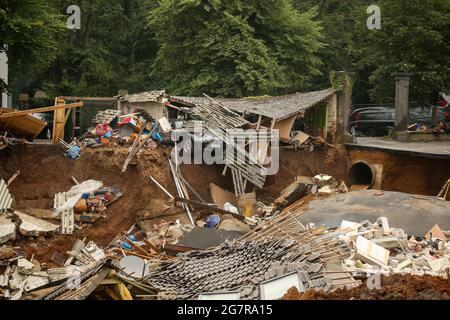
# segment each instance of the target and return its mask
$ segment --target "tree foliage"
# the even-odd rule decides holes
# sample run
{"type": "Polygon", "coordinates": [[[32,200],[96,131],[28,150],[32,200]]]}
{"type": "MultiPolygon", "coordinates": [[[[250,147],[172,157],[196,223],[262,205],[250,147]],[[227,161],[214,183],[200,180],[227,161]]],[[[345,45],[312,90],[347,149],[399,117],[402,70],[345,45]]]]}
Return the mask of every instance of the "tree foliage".
{"type": "Polygon", "coordinates": [[[268,1],[246,0],[227,1],[223,0],[160,0],[159,7],[151,12],[149,20],[150,26],[154,31],[160,48],[151,74],[173,93],[198,95],[203,92],[222,96],[240,96],[278,93],[308,87],[313,76],[318,75],[320,62],[316,54],[321,47],[321,29],[318,23],[312,20],[315,13],[311,11],[301,13],[293,8],[291,2],[287,0],[268,1]]]}
{"type": "MultiPolygon", "coordinates": [[[[318,19],[322,21],[326,40],[326,47],[319,54],[324,63],[323,74],[327,70],[343,70],[356,72],[356,79],[354,91],[354,100],[358,102],[392,102],[394,98],[394,80],[391,74],[395,72],[414,72],[411,90],[412,99],[421,102],[432,102],[439,91],[449,91],[450,63],[448,46],[450,27],[448,17],[450,13],[450,0],[432,0],[428,1],[412,0],[403,0],[399,1],[383,0],[375,2],[381,8],[381,30],[368,30],[366,23],[369,16],[366,11],[368,6],[375,3],[369,0],[295,0],[297,8],[306,9],[317,6],[319,12],[318,19]]],[[[319,79],[319,86],[324,84],[325,79],[319,79]]]]}
{"type": "Polygon", "coordinates": [[[43,89],[50,95],[113,96],[120,89],[136,92],[155,89],[168,89],[172,94],[197,95],[204,93],[217,96],[235,97],[261,95],[273,95],[329,87],[329,72],[342,70],[355,72],[354,101],[358,103],[394,101],[394,81],[390,73],[400,71],[414,73],[411,90],[412,100],[429,103],[440,91],[449,91],[450,62],[448,49],[450,0],[380,0],[375,3],[381,7],[382,30],[367,30],[366,23],[368,16],[366,9],[374,1],[368,0],[118,0],[76,0],[1,0],[0,5],[0,44],[7,42],[11,80],[16,93],[43,89]],[[82,9],[81,30],[68,30],[65,26],[67,5],[78,4],[82,9]]]}
{"type": "Polygon", "coordinates": [[[449,48],[450,32],[450,22],[448,18],[450,13],[450,1],[446,0],[408,0],[396,1],[382,0],[378,2],[381,9],[382,17],[382,29],[375,32],[370,32],[359,63],[363,66],[367,66],[371,71],[370,80],[371,86],[370,93],[373,99],[384,101],[392,101],[394,94],[394,89],[392,73],[397,72],[412,72],[411,94],[412,100],[425,103],[430,103],[436,100],[438,92],[450,92],[450,70],[449,48]]]}
{"type": "MultiPolygon", "coordinates": [[[[82,25],[81,30],[73,30],[64,43],[60,54],[53,67],[47,71],[52,74],[56,68],[59,74],[45,82],[46,90],[57,93],[90,96],[108,96],[115,95],[119,89],[127,89],[131,91],[144,90],[151,86],[148,69],[152,63],[155,55],[156,45],[145,24],[145,15],[154,5],[152,1],[142,0],[125,0],[119,1],[97,0],[82,0],[77,2],[82,11],[81,15],[82,25]]],[[[58,8],[62,11],[74,1],[66,0],[59,0],[58,8]]]]}
{"type": "MultiPolygon", "coordinates": [[[[23,1],[21,0],[2,0],[0,8],[0,51],[6,51],[8,55],[12,75],[18,74],[21,70],[27,69],[31,72],[38,72],[50,64],[56,57],[58,50],[58,41],[65,32],[65,27],[63,17],[48,1],[34,0],[23,1]]],[[[7,88],[3,85],[3,89],[7,88]]]]}

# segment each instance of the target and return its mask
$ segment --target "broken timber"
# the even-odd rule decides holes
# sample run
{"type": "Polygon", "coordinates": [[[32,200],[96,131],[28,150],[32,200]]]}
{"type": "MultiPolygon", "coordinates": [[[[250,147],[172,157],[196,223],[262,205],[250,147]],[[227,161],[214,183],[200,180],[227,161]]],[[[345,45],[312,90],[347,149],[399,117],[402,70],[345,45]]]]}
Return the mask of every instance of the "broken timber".
{"type": "Polygon", "coordinates": [[[212,212],[214,212],[222,214],[228,214],[232,215],[236,218],[242,220],[246,219],[245,218],[244,216],[234,213],[225,210],[199,202],[193,200],[189,200],[184,198],[179,197],[175,197],[175,201],[183,203],[192,205],[192,206],[208,210],[212,212]]]}
{"type": "Polygon", "coordinates": [[[80,103],[75,103],[62,105],[58,105],[49,107],[45,107],[41,108],[24,110],[12,112],[5,113],[1,113],[0,115],[0,119],[5,118],[9,118],[18,116],[29,115],[35,113],[39,113],[52,111],[64,109],[70,109],[74,108],[81,107],[84,105],[81,101],[80,103]]]}
{"type": "Polygon", "coordinates": [[[126,170],[129,164],[132,160],[138,153],[152,136],[156,131],[159,127],[159,124],[157,123],[147,137],[141,142],[140,143],[140,139],[147,124],[147,122],[145,122],[142,126],[138,136],[134,142],[132,147],[123,166],[122,171],[123,174],[126,170]]]}
{"type": "MultiPolygon", "coordinates": [[[[180,199],[182,199],[186,200],[186,196],[185,195],[178,176],[173,164],[171,160],[169,158],[168,160],[169,164],[177,190],[180,199]]],[[[186,203],[182,203],[182,208],[185,209],[189,217],[190,221],[193,226],[195,226],[195,222],[194,221],[188,205],[186,203]]]]}
{"type": "MultiPolygon", "coordinates": [[[[244,119],[240,115],[224,107],[213,99],[208,97],[211,101],[211,105],[201,104],[197,104],[191,111],[200,118],[205,121],[205,126],[209,131],[226,144],[228,148],[226,153],[225,162],[226,167],[232,169],[233,179],[236,196],[245,193],[247,181],[249,181],[259,188],[263,188],[267,174],[267,170],[243,148],[235,143],[236,129],[241,128],[250,123],[244,119]]],[[[241,132],[245,137],[245,131],[241,132]]]]}

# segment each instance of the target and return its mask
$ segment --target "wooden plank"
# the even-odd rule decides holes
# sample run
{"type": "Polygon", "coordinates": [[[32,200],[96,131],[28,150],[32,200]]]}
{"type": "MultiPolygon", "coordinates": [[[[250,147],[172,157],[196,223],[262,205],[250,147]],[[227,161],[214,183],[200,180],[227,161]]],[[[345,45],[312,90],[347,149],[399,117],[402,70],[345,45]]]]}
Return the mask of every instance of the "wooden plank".
{"type": "Polygon", "coordinates": [[[172,244],[166,244],[163,249],[166,253],[166,251],[178,253],[183,253],[193,251],[197,251],[200,249],[180,245],[172,244]]]}
{"type": "Polygon", "coordinates": [[[144,243],[152,250],[157,254],[161,253],[160,252],[160,250],[148,240],[146,239],[144,239],[144,243]]]}
{"type": "Polygon", "coordinates": [[[116,98],[112,97],[83,97],[65,96],[59,97],[64,100],[77,101],[99,101],[112,102],[116,102],[117,100],[116,98]]]}
{"type": "Polygon", "coordinates": [[[230,214],[237,218],[238,219],[243,220],[246,218],[242,216],[216,207],[215,207],[199,202],[178,197],[175,197],[175,201],[183,203],[192,205],[192,206],[212,211],[213,212],[224,214],[230,214]]]}
{"type": "MultiPolygon", "coordinates": [[[[53,139],[52,137],[53,144],[58,144],[60,140],[64,138],[64,126],[66,117],[65,116],[65,109],[58,109],[54,111],[53,136],[53,139]]],[[[64,101],[57,98],[55,98],[55,105],[57,106],[61,106],[66,105],[64,101]]]]}
{"type": "Polygon", "coordinates": [[[116,290],[115,291],[119,296],[121,300],[129,301],[133,299],[130,292],[126,286],[122,283],[119,283],[114,286],[116,290]]]}
{"type": "Polygon", "coordinates": [[[125,235],[124,234],[124,238],[128,241],[126,242],[129,243],[134,249],[138,251],[142,254],[148,256],[152,255],[151,254],[139,246],[137,245],[130,239],[125,235]]]}
{"type": "Polygon", "coordinates": [[[7,118],[15,117],[19,116],[28,115],[35,113],[40,113],[47,112],[64,109],[70,109],[72,108],[83,107],[84,105],[83,101],[82,102],[76,103],[46,107],[34,109],[24,110],[12,112],[4,113],[0,113],[0,119],[7,118]]]}
{"type": "Polygon", "coordinates": [[[123,282],[119,280],[114,278],[107,278],[103,280],[100,285],[106,285],[119,284],[123,282]]]}

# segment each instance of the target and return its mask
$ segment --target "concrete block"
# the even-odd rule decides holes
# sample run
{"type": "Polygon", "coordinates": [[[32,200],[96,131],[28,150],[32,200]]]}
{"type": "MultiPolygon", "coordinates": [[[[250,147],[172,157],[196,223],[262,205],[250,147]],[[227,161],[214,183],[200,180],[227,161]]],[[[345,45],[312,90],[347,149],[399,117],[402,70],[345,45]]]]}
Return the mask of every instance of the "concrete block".
{"type": "Polygon", "coordinates": [[[15,290],[19,289],[20,284],[25,280],[26,276],[25,276],[21,274],[16,270],[11,276],[9,281],[9,285],[10,289],[15,290]]]}
{"type": "Polygon", "coordinates": [[[7,242],[16,238],[16,226],[12,221],[12,220],[3,215],[0,214],[0,244],[3,244],[7,242]]]}
{"type": "Polygon", "coordinates": [[[379,238],[375,238],[371,241],[387,249],[394,248],[399,246],[399,242],[398,238],[394,237],[383,237],[379,238]]]}
{"type": "Polygon", "coordinates": [[[4,288],[8,286],[8,276],[6,275],[0,275],[0,287],[3,287],[4,288]]]}
{"type": "Polygon", "coordinates": [[[17,263],[18,271],[23,274],[29,274],[33,272],[34,264],[27,260],[23,258],[20,258],[17,263]]]}
{"type": "Polygon", "coordinates": [[[24,290],[27,292],[43,286],[49,283],[49,279],[43,276],[30,276],[26,278],[25,283],[24,290]]]}
{"type": "Polygon", "coordinates": [[[318,190],[318,194],[321,195],[330,195],[334,193],[335,191],[331,189],[331,187],[329,186],[325,186],[323,187],[318,190]]]}
{"type": "Polygon", "coordinates": [[[21,222],[19,226],[19,231],[22,235],[29,236],[49,236],[54,234],[56,230],[58,230],[59,226],[49,222],[29,215],[21,212],[15,211],[15,214],[20,218],[21,222]]]}
{"type": "Polygon", "coordinates": [[[377,221],[377,223],[378,227],[382,230],[384,235],[389,235],[390,233],[390,229],[388,221],[389,220],[385,217],[380,217],[377,221]]]}
{"type": "Polygon", "coordinates": [[[406,260],[398,264],[396,268],[399,270],[401,270],[406,267],[412,264],[412,261],[409,259],[406,260]]]}
{"type": "Polygon", "coordinates": [[[381,266],[387,266],[389,258],[389,251],[380,246],[373,242],[359,235],[356,242],[356,250],[355,258],[371,264],[375,264],[381,266]]]}

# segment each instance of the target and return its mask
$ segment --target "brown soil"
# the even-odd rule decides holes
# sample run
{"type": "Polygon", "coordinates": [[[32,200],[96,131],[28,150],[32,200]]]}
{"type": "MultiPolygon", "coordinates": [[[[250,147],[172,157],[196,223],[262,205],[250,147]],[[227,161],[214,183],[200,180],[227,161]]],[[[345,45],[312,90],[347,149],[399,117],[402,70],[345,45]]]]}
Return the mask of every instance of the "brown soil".
{"type": "Polygon", "coordinates": [[[347,172],[347,154],[344,145],[339,145],[335,148],[318,148],[311,152],[304,150],[295,151],[291,150],[280,150],[280,161],[279,172],[277,175],[268,177],[266,183],[264,190],[261,190],[258,194],[263,200],[269,203],[278,196],[280,192],[292,182],[296,176],[314,176],[320,174],[327,174],[332,176],[339,180],[345,180],[347,172]]]}
{"type": "MultiPolygon", "coordinates": [[[[48,239],[36,238],[20,239],[14,244],[20,246],[29,258],[33,253],[39,261],[53,265],[51,257],[55,251],[64,254],[71,249],[75,240],[85,237],[89,240],[93,240],[100,246],[108,246],[115,237],[129,229],[139,217],[144,217],[152,223],[159,223],[163,220],[170,221],[181,218],[182,222],[187,222],[181,209],[175,208],[167,209],[163,204],[170,205],[168,197],[152,182],[147,177],[147,173],[151,175],[172,194],[176,196],[176,189],[167,160],[170,149],[159,148],[154,151],[146,151],[134,165],[130,165],[125,174],[120,173],[128,151],[123,148],[86,149],[79,160],[71,160],[64,157],[60,148],[55,146],[27,145],[5,150],[0,153],[0,177],[7,179],[18,170],[22,171],[20,175],[9,188],[15,200],[13,209],[52,209],[55,193],[68,191],[73,185],[72,176],[81,182],[90,179],[100,180],[107,186],[117,185],[123,189],[125,195],[109,207],[106,213],[107,217],[92,224],[84,224],[82,230],[75,230],[73,235],[56,235],[48,239]]],[[[312,176],[321,173],[329,174],[341,179],[345,178],[346,167],[345,148],[334,149],[296,152],[283,150],[280,156],[280,171],[276,176],[268,177],[266,187],[258,192],[258,198],[269,204],[298,175],[312,176]]],[[[233,192],[232,180],[229,172],[225,178],[222,176],[223,166],[191,165],[182,165],[182,175],[206,201],[211,202],[209,183],[214,183],[233,192]]],[[[196,211],[196,215],[204,215],[209,213],[196,211]]]]}
{"type": "Polygon", "coordinates": [[[396,191],[408,193],[435,196],[438,194],[444,184],[450,177],[450,160],[431,159],[415,157],[406,155],[399,155],[382,152],[354,150],[349,151],[349,165],[357,160],[363,160],[370,164],[378,164],[383,165],[382,189],[386,191],[396,191]]]}
{"type": "MultiPolygon", "coordinates": [[[[52,209],[54,194],[67,191],[73,186],[71,175],[81,182],[90,179],[102,180],[105,185],[116,185],[122,188],[124,192],[124,196],[109,207],[106,213],[107,217],[91,225],[85,224],[82,230],[75,230],[74,235],[57,235],[44,241],[36,241],[41,239],[21,239],[18,243],[29,258],[34,253],[37,260],[51,264],[50,258],[55,251],[64,254],[71,248],[76,239],[87,237],[87,241],[94,240],[99,246],[108,246],[115,237],[130,228],[136,221],[137,214],[148,208],[151,199],[160,199],[169,205],[168,197],[152,182],[147,179],[144,171],[148,172],[175,196],[176,190],[167,161],[167,154],[170,150],[160,148],[154,151],[148,151],[141,157],[136,165],[130,166],[124,174],[120,173],[128,150],[107,148],[97,149],[87,149],[79,160],[71,160],[63,157],[61,149],[53,146],[30,145],[17,148],[11,148],[0,153],[0,177],[9,178],[18,170],[22,171],[20,175],[9,188],[15,200],[13,207],[18,210],[30,208],[39,209],[52,209]]],[[[209,182],[220,182],[220,169],[206,166],[190,166],[182,170],[187,180],[195,178],[194,185],[198,187],[200,193],[210,202],[209,182]]],[[[157,212],[152,212],[156,222],[160,222],[157,212]]],[[[172,210],[171,214],[180,214],[178,210],[172,210]]],[[[166,216],[167,221],[173,220],[166,216]]]]}
{"type": "Polygon", "coordinates": [[[318,292],[314,290],[309,290],[303,294],[299,294],[298,290],[295,287],[290,289],[287,294],[283,297],[283,300],[348,300],[352,299],[361,300],[450,300],[450,284],[448,280],[443,278],[429,276],[393,275],[391,276],[382,278],[381,289],[373,290],[368,289],[367,285],[365,284],[351,290],[339,289],[331,293],[326,293],[322,291],[318,292]]]}

